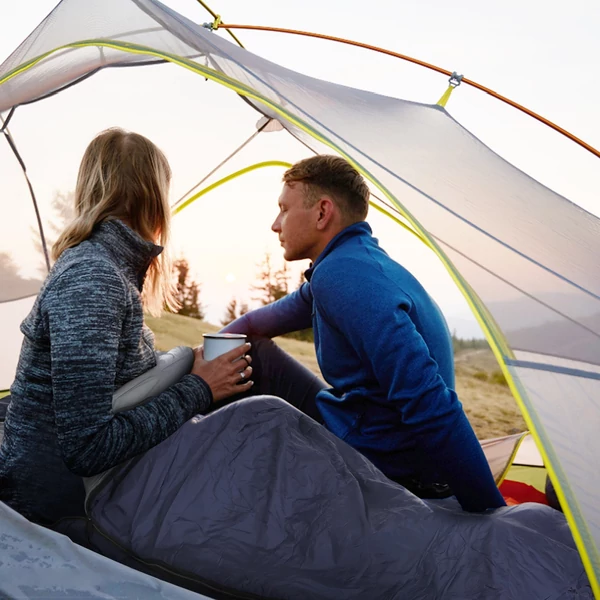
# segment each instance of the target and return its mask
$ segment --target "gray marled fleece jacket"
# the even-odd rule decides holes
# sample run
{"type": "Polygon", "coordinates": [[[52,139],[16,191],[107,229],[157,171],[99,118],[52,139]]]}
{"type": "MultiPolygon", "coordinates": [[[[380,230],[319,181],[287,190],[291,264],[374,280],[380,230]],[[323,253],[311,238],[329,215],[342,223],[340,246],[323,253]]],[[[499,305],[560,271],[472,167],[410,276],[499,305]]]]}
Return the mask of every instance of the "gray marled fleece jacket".
{"type": "Polygon", "coordinates": [[[153,334],[144,324],[140,293],[147,267],[162,248],[145,241],[119,220],[100,224],[88,240],[64,252],[51,271],[29,315],[21,325],[24,339],[6,420],[4,438],[0,451],[0,499],[31,520],[47,525],[64,516],[83,515],[84,489],[81,477],[100,473],[141,453],[163,441],[194,415],[207,409],[212,401],[211,390],[201,378],[190,374],[151,401],[130,411],[112,414],[112,396],[115,390],[156,365],[153,334]]]}

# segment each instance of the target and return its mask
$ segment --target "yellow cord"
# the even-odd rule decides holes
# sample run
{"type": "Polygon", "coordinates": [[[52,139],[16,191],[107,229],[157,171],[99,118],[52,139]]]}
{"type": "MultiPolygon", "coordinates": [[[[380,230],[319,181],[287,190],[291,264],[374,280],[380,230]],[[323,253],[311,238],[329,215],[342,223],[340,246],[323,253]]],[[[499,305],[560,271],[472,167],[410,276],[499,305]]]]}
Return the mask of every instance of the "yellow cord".
{"type": "Polygon", "coordinates": [[[456,86],[450,85],[449,85],[447,89],[439,100],[438,99],[437,105],[444,107],[446,107],[446,105],[449,99],[452,92],[456,86]]]}
{"type": "MultiPolygon", "coordinates": [[[[214,30],[218,29],[222,22],[221,16],[216,13],[202,0],[197,0],[202,7],[209,12],[214,19],[212,26],[214,30]]],[[[245,48],[241,42],[232,31],[226,29],[227,33],[233,38],[240,47],[245,48]]]]}

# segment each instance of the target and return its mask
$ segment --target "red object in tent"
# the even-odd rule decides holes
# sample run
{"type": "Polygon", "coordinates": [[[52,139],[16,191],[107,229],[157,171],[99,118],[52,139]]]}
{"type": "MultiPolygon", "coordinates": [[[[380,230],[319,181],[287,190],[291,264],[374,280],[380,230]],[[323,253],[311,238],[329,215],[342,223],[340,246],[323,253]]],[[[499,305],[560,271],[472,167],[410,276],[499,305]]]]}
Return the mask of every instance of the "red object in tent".
{"type": "Polygon", "coordinates": [[[545,494],[534,487],[525,483],[516,481],[506,480],[500,485],[499,489],[503,496],[508,506],[520,504],[527,502],[534,502],[546,505],[549,505],[545,494]]]}

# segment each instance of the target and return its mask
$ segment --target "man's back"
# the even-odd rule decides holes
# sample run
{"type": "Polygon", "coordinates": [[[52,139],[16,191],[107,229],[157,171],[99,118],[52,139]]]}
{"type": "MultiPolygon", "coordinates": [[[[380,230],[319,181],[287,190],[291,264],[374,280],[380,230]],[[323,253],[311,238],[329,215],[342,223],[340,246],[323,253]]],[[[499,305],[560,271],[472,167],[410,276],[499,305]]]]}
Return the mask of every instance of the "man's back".
{"type": "Polygon", "coordinates": [[[448,387],[453,389],[455,384],[453,352],[450,332],[440,309],[418,280],[404,267],[392,259],[379,245],[377,239],[372,236],[368,223],[362,222],[349,227],[319,259],[313,267],[311,277],[313,284],[318,286],[321,277],[325,286],[333,284],[336,300],[342,302],[350,301],[354,304],[359,303],[365,307],[364,318],[368,319],[373,317],[368,308],[390,314],[397,310],[405,311],[425,343],[433,359],[437,362],[441,376],[448,387]],[[335,283],[346,278],[352,290],[350,299],[339,297],[342,291],[335,283]]]}
{"type": "Polygon", "coordinates": [[[403,482],[412,478],[423,484],[448,483],[466,509],[475,510],[504,505],[482,451],[454,390],[454,373],[451,340],[446,323],[437,306],[416,279],[405,269],[394,261],[379,247],[367,222],[359,222],[346,228],[331,240],[307,274],[313,297],[313,324],[318,361],[325,378],[332,387],[318,393],[317,403],[327,428],[365,455],[390,478],[403,482]]]}

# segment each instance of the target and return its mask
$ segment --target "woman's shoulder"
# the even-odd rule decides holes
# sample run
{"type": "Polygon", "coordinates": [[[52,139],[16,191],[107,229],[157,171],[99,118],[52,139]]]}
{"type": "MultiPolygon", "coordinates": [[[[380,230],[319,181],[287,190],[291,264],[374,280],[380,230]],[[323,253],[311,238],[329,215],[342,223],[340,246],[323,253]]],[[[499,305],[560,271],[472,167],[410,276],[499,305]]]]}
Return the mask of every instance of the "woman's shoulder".
{"type": "Polygon", "coordinates": [[[51,313],[59,313],[64,310],[83,315],[92,307],[102,305],[123,308],[128,304],[129,299],[125,280],[118,267],[105,253],[95,252],[84,242],[77,246],[64,251],[53,266],[44,283],[29,314],[21,325],[21,332],[33,338],[39,335],[47,335],[48,331],[47,317],[51,313]]]}
{"type": "Polygon", "coordinates": [[[111,285],[124,286],[124,278],[119,268],[102,249],[87,240],[74,247],[65,250],[51,269],[42,292],[58,288],[75,286],[83,289],[111,285]]]}

